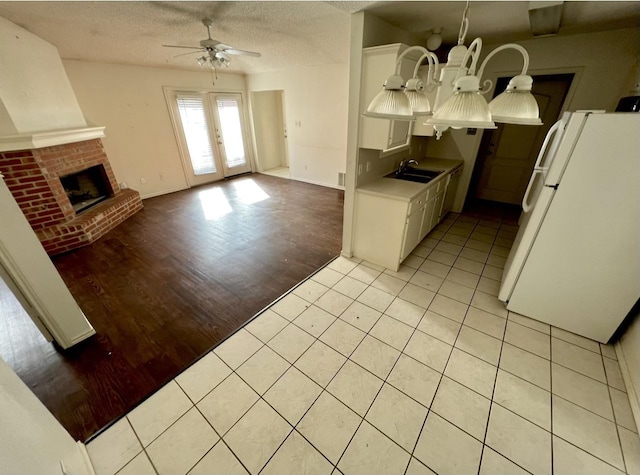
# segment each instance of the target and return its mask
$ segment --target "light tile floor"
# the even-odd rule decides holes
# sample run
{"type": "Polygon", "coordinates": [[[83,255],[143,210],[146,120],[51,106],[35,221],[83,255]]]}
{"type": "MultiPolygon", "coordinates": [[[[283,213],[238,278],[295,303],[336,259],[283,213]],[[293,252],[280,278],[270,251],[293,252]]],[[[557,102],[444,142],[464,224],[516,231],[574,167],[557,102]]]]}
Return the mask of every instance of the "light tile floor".
{"type": "Polygon", "coordinates": [[[510,312],[496,299],[500,278],[517,227],[492,218],[464,214],[449,216],[431,233],[396,272],[340,256],[88,444],[88,451],[98,473],[141,474],[258,474],[521,474],[640,474],[640,442],[613,348],[510,312]]]}

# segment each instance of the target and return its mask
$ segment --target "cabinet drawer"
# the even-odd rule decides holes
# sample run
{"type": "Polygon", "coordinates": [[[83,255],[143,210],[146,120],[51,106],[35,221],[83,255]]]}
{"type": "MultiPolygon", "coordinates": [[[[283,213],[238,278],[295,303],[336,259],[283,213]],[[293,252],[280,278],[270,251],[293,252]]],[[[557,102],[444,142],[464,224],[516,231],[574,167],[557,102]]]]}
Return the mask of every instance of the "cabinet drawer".
{"type": "Polygon", "coordinates": [[[417,198],[415,198],[410,202],[408,210],[408,215],[412,214],[416,211],[422,208],[426,201],[428,192],[424,191],[426,192],[421,193],[417,198]]]}

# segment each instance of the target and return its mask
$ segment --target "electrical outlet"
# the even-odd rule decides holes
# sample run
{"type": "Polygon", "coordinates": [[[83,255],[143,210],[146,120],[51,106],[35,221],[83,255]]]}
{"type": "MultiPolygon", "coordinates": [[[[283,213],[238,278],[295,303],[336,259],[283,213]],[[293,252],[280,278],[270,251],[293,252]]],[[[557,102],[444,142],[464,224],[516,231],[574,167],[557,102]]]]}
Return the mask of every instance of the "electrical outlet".
{"type": "Polygon", "coordinates": [[[146,182],[146,178],[140,178],[140,182],[141,184],[145,184],[146,182]]]}
{"type": "Polygon", "coordinates": [[[371,161],[367,161],[366,164],[366,172],[370,172],[371,170],[371,161]]]}
{"type": "Polygon", "coordinates": [[[301,121],[297,120],[296,122],[295,120],[295,126],[297,127],[301,127],[301,121]]]}
{"type": "Polygon", "coordinates": [[[358,175],[361,175],[363,172],[363,166],[360,162],[360,164],[358,164],[358,175]]]}

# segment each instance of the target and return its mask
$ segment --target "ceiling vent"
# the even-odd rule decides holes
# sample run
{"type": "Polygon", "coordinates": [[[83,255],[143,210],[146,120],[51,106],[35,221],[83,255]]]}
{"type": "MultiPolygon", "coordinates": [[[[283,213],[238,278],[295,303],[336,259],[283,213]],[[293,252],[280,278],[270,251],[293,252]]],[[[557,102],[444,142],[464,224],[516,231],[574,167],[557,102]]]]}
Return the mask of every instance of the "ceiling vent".
{"type": "Polygon", "coordinates": [[[563,9],[563,1],[538,1],[534,2],[529,2],[529,15],[531,31],[534,37],[551,36],[557,34],[560,28],[563,9]]]}

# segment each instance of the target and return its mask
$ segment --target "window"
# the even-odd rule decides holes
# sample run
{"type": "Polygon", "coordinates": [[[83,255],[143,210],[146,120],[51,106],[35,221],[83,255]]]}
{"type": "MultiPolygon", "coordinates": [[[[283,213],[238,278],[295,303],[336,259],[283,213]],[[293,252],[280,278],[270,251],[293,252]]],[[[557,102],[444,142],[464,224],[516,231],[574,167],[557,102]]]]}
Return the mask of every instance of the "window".
{"type": "Polygon", "coordinates": [[[208,128],[208,123],[204,106],[204,99],[200,97],[186,96],[178,96],[177,101],[181,121],[190,159],[193,169],[194,175],[202,175],[216,172],[214,156],[208,128]]]}

